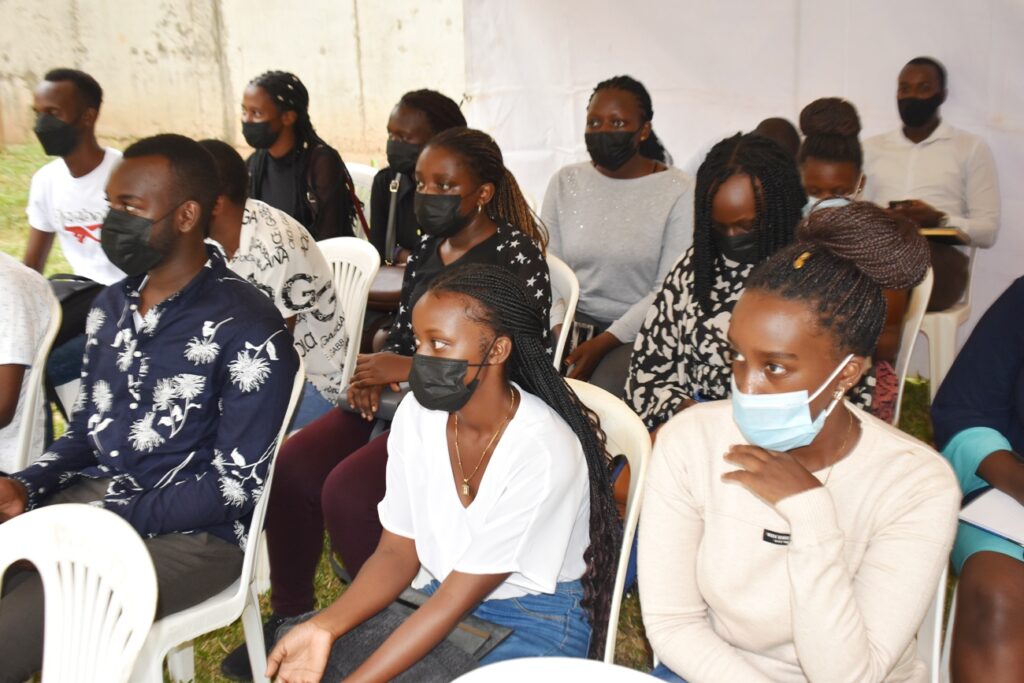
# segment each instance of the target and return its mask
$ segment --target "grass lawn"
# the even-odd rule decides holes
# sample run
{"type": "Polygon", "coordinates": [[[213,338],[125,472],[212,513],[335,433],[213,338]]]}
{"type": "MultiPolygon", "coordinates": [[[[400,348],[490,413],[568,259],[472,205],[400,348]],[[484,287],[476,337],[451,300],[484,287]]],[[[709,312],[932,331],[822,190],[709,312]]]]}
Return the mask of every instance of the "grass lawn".
{"type": "MultiPolygon", "coordinates": [[[[47,161],[39,146],[34,145],[12,146],[0,152],[0,250],[21,259],[28,229],[24,211],[32,173],[47,161]]],[[[638,669],[649,669],[651,658],[643,630],[638,602],[635,593],[624,600],[615,659],[618,663],[638,669]]],[[[196,680],[202,683],[227,680],[219,675],[219,664],[224,655],[243,641],[240,622],[196,640],[196,680]]],[[[928,443],[932,439],[931,425],[928,413],[929,391],[927,381],[909,379],[904,397],[900,427],[928,443]]],[[[326,606],[341,592],[342,586],[329,567],[325,556],[320,565],[316,580],[317,608],[326,606]]],[[[60,272],[71,272],[56,242],[46,267],[46,275],[60,272]]],[[[265,596],[261,601],[265,614],[269,614],[269,604],[265,596]]]]}

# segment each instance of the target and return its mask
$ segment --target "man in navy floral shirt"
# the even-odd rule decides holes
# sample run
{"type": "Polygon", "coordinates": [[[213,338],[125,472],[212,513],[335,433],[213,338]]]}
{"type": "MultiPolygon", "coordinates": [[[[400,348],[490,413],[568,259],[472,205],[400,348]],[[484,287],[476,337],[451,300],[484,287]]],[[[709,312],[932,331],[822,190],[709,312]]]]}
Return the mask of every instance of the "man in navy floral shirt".
{"type": "MultiPolygon", "coordinates": [[[[73,408],[70,430],[30,467],[0,480],[0,521],[45,504],[89,501],[124,517],[145,539],[156,569],[159,588],[157,618],[186,608],[224,589],[238,577],[253,507],[262,493],[298,364],[291,337],[274,305],[255,288],[227,269],[219,252],[204,245],[218,182],[212,158],[197,143],[180,135],[160,135],[131,145],[106,188],[111,209],[103,228],[105,252],[129,277],[103,290],[89,311],[81,391],[73,408]]],[[[0,607],[0,680],[25,680],[41,664],[43,598],[37,573],[22,569],[8,574],[0,607]]]]}

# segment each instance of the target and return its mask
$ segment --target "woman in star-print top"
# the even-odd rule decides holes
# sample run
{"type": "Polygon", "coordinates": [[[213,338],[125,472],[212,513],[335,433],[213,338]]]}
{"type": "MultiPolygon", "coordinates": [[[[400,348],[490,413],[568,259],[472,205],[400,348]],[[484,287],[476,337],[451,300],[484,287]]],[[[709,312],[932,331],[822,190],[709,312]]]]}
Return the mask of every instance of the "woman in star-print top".
{"type": "MultiPolygon", "coordinates": [[[[543,227],[530,209],[511,173],[505,168],[499,147],[487,134],[471,129],[453,128],[434,136],[420,155],[416,168],[417,195],[415,201],[418,221],[426,236],[407,263],[398,317],[382,353],[360,355],[347,394],[355,413],[337,407],[292,436],[281,450],[266,523],[272,574],[273,618],[297,616],[313,609],[313,579],[322,548],[325,521],[332,543],[353,577],[375,548],[382,531],[375,506],[384,497],[387,434],[369,442],[382,390],[407,380],[416,346],[410,323],[412,308],[436,276],[456,264],[481,263],[503,266],[520,276],[548,320],[551,301],[549,272],[542,252],[548,239],[543,227]]],[[[245,648],[229,656],[226,666],[247,666],[245,648]]]]}

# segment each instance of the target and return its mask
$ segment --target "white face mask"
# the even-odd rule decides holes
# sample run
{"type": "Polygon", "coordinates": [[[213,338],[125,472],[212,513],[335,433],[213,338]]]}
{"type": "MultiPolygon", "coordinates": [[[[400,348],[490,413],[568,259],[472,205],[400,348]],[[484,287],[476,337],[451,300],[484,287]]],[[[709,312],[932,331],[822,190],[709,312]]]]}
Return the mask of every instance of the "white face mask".
{"type": "Polygon", "coordinates": [[[808,196],[807,201],[802,210],[803,216],[805,218],[815,211],[822,209],[842,207],[850,204],[855,199],[839,196],[821,198],[812,196],[808,196]]]}
{"type": "Polygon", "coordinates": [[[816,438],[828,416],[839,402],[842,396],[834,398],[816,418],[811,418],[810,405],[833,381],[853,357],[850,353],[811,396],[806,390],[779,393],[757,394],[747,394],[740,391],[733,376],[731,381],[733,417],[742,434],[750,444],[772,451],[787,451],[808,445],[816,438]]]}

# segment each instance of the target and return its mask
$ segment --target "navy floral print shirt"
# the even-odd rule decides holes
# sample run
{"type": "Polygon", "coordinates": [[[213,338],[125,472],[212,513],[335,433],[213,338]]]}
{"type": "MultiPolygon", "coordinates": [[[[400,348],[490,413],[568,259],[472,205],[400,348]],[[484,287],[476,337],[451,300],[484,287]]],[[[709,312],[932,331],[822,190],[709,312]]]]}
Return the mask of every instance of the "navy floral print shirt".
{"type": "Polygon", "coordinates": [[[280,428],[289,401],[298,364],[291,337],[274,305],[253,286],[227,269],[220,254],[211,248],[208,264],[184,288],[139,317],[140,290],[145,286],[144,276],[128,278],[105,289],[96,299],[86,321],[86,344],[81,389],[72,411],[70,429],[31,466],[12,476],[28,489],[30,508],[45,503],[46,497],[74,483],[79,477],[112,479],[101,505],[125,518],[144,537],[175,533],[207,532],[244,548],[252,510],[262,494],[280,428]]]}

